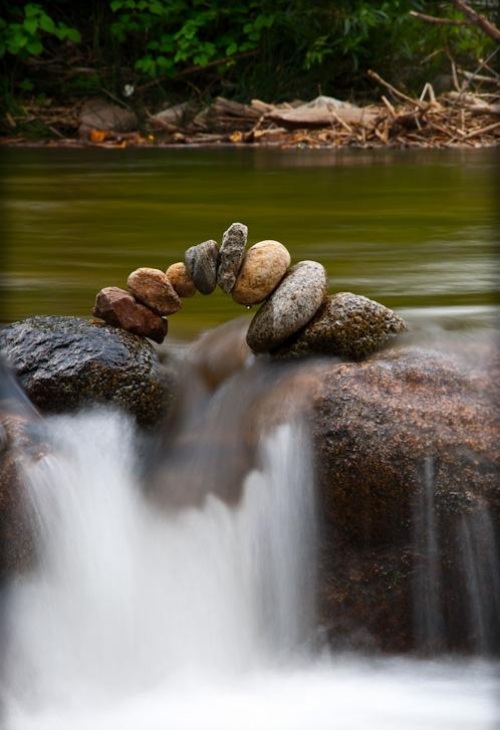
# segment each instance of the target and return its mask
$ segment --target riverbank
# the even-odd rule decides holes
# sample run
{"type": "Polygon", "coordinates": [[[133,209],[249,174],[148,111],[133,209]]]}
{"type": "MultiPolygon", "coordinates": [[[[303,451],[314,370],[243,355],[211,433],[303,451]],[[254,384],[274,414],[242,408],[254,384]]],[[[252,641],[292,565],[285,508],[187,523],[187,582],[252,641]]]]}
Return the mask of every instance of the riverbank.
{"type": "Polygon", "coordinates": [[[147,109],[134,110],[133,105],[118,99],[101,96],[63,106],[52,100],[47,100],[42,104],[26,104],[19,115],[7,115],[8,126],[12,132],[0,136],[0,146],[69,147],[166,147],[189,146],[249,146],[291,148],[426,148],[476,148],[498,146],[500,142],[500,105],[497,94],[463,91],[449,91],[437,97],[431,84],[426,84],[419,98],[410,98],[373,73],[374,79],[387,90],[379,101],[362,106],[330,97],[320,96],[308,102],[300,101],[272,104],[256,99],[245,105],[219,96],[209,105],[202,106],[190,101],[166,107],[153,113],[147,109]]]}

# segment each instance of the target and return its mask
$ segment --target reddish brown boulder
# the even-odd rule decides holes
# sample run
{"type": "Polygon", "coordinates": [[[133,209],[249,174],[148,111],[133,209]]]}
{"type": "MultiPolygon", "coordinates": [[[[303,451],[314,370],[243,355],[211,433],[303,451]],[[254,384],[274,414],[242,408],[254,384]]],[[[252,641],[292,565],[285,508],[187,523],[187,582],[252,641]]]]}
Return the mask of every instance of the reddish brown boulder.
{"type": "Polygon", "coordinates": [[[498,355],[472,368],[469,358],[408,347],[379,354],[362,363],[324,362],[310,388],[310,411],[315,445],[317,485],[324,526],[323,531],[320,589],[321,618],[333,642],[366,645],[393,651],[421,648],[431,650],[500,651],[500,636],[496,607],[500,599],[496,543],[499,539],[500,509],[500,419],[498,392],[498,355]]]}
{"type": "Polygon", "coordinates": [[[459,359],[415,348],[388,351],[361,363],[333,363],[323,374],[312,395],[314,415],[313,424],[317,453],[319,489],[325,513],[341,534],[360,545],[393,544],[406,538],[409,529],[414,492],[421,486],[426,463],[431,459],[435,489],[442,499],[452,490],[468,491],[491,502],[497,502],[498,474],[494,471],[500,467],[500,417],[495,379],[487,373],[475,371],[459,359]]]}
{"type": "Polygon", "coordinates": [[[163,342],[168,330],[167,320],[156,314],[147,307],[137,302],[131,294],[117,287],[106,287],[97,294],[93,311],[93,315],[102,319],[108,324],[122,328],[132,333],[152,340],[159,343],[163,342]]]}

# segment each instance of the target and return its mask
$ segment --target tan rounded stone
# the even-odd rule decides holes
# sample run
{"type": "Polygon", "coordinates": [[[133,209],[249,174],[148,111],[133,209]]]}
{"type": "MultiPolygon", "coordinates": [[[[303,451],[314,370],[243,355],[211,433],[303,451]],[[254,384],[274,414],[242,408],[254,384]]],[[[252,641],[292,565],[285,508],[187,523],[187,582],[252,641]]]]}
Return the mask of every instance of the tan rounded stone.
{"type": "Polygon", "coordinates": [[[252,246],[247,252],[244,258],[235,284],[231,293],[234,301],[240,304],[249,306],[261,303],[272,294],[284,276],[291,262],[291,258],[287,248],[277,241],[271,240],[264,240],[252,246]]]}
{"type": "Polygon", "coordinates": [[[142,267],[132,272],[129,276],[127,282],[128,288],[136,300],[143,304],[156,313],[162,316],[175,313],[181,308],[181,300],[164,272],[154,268],[142,267]]]}
{"type": "Polygon", "coordinates": [[[175,291],[179,297],[188,298],[194,296],[197,290],[186,266],[182,261],[169,266],[165,273],[175,291]]]}

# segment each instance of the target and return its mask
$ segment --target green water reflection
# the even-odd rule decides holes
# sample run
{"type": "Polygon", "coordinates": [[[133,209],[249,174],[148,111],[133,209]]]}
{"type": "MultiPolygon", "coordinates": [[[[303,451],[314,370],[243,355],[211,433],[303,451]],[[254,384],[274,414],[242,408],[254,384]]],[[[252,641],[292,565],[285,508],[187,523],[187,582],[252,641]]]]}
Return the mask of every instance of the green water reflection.
{"type": "MultiPolygon", "coordinates": [[[[250,244],[268,237],[282,241],[289,249],[294,261],[310,257],[323,262],[329,273],[331,291],[347,290],[368,295],[394,308],[491,304],[497,280],[494,253],[495,194],[494,171],[498,156],[490,150],[455,152],[334,152],[298,150],[194,149],[162,150],[22,150],[3,152],[3,168],[6,251],[3,281],[5,297],[4,320],[10,321],[37,313],[89,315],[97,289],[107,285],[124,286],[128,273],[139,266],[165,267],[182,258],[186,247],[209,238],[221,239],[221,234],[232,220],[248,224],[250,244]]],[[[220,292],[209,297],[198,296],[185,302],[183,312],[171,318],[171,333],[186,337],[245,312],[220,292]]]]}

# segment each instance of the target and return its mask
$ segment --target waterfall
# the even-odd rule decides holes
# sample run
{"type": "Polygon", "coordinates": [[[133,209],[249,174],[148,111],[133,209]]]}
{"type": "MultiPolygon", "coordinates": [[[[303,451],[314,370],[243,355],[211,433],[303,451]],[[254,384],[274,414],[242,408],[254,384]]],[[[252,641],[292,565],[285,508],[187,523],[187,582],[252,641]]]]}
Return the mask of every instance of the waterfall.
{"type": "Polygon", "coordinates": [[[204,672],[230,674],[281,659],[306,645],[312,627],[314,587],[312,575],[314,518],[309,450],[306,436],[299,426],[285,423],[261,443],[258,464],[247,476],[240,504],[233,508],[209,494],[201,507],[161,514],[145,501],[139,489],[133,447],[134,433],[131,424],[116,414],[99,413],[73,418],[56,418],[47,424],[53,452],[27,470],[33,513],[40,540],[40,564],[38,572],[21,579],[12,596],[9,653],[14,658],[10,689],[31,701],[64,701],[76,687],[97,695],[130,691],[167,677],[204,672]]]}
{"type": "MultiPolygon", "coordinates": [[[[24,473],[29,493],[29,509],[38,539],[37,565],[12,581],[6,624],[7,643],[0,689],[6,730],[218,730],[303,730],[361,730],[375,723],[389,730],[490,729],[497,718],[495,700],[497,664],[485,661],[423,661],[329,654],[318,647],[314,630],[316,531],[312,456],[307,429],[293,418],[258,434],[256,450],[236,499],[228,503],[218,495],[214,480],[222,479],[227,468],[224,443],[207,468],[200,455],[210,456],[205,447],[191,452],[198,472],[207,483],[201,499],[173,506],[144,489],[136,428],[122,413],[96,411],[69,417],[51,417],[44,422],[45,438],[50,447],[41,461],[25,458],[24,473]]],[[[421,586],[432,593],[422,631],[430,640],[435,634],[435,594],[439,589],[439,570],[434,566],[432,467],[427,464],[423,527],[429,583],[421,586]]],[[[233,388],[212,398],[213,408],[196,417],[207,435],[215,431],[215,420],[233,413],[229,431],[238,430],[233,388]]],[[[477,535],[486,528],[463,524],[463,563],[469,571],[476,563],[477,535]]],[[[174,453],[158,471],[157,480],[189,480],[190,470],[170,472],[180,456],[174,453]]],[[[476,613],[472,604],[471,615],[487,632],[490,613],[476,613]]],[[[477,582],[489,580],[488,565],[471,576],[477,582]]],[[[498,584],[495,595],[487,611],[497,610],[498,584]]]]}
{"type": "Polygon", "coordinates": [[[433,653],[442,648],[443,636],[442,595],[439,534],[435,509],[434,461],[428,456],[423,463],[423,487],[417,497],[413,515],[413,543],[416,555],[420,557],[414,569],[413,592],[413,619],[417,645],[422,653],[433,653]]]}
{"type": "Polygon", "coordinates": [[[500,648],[499,626],[500,622],[500,560],[494,526],[489,510],[483,505],[479,505],[473,512],[461,515],[459,523],[457,539],[459,560],[459,565],[462,570],[462,582],[466,608],[466,623],[471,643],[476,653],[486,655],[493,651],[498,652],[500,648]]]}

